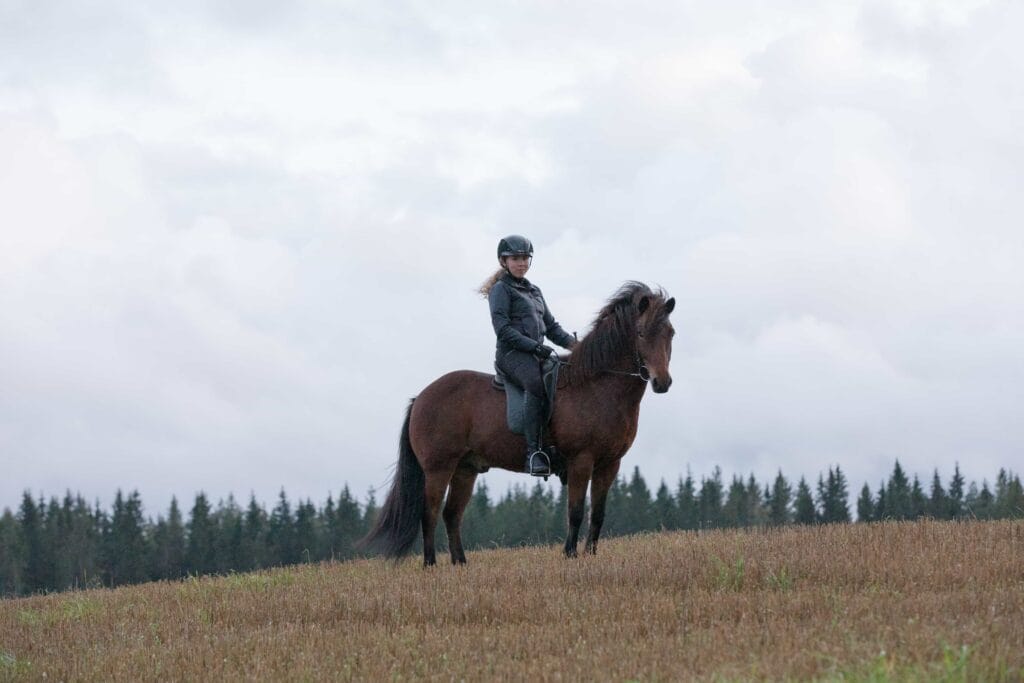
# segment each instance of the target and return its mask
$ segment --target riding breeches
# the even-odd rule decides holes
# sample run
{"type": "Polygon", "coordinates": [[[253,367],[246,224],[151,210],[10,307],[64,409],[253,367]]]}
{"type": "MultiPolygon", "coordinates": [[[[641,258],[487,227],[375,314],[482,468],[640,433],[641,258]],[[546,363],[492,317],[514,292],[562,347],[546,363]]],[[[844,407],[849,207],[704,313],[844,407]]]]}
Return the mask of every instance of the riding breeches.
{"type": "Polygon", "coordinates": [[[533,354],[515,350],[511,350],[498,360],[498,365],[510,380],[530,394],[539,398],[544,398],[545,392],[540,362],[533,354]]]}

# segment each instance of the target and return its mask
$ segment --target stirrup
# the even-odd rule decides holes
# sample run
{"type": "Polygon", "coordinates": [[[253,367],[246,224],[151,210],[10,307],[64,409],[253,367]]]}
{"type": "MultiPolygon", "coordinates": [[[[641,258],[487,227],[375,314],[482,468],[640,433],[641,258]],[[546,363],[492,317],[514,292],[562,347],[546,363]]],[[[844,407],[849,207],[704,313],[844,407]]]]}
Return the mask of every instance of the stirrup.
{"type": "Polygon", "coordinates": [[[527,473],[533,476],[543,477],[546,482],[548,478],[552,473],[550,459],[548,455],[542,450],[537,450],[529,454],[527,462],[527,473]]]}

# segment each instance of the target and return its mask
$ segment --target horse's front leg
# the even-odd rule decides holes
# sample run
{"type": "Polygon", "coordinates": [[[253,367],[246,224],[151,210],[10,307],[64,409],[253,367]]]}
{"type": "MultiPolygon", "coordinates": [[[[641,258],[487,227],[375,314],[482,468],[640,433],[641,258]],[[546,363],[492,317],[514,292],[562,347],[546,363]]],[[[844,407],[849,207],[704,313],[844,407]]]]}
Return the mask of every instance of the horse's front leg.
{"type": "Polygon", "coordinates": [[[605,509],[608,491],[614,482],[620,467],[621,459],[616,459],[610,463],[594,468],[591,490],[591,509],[588,536],[585,546],[585,553],[596,554],[598,540],[605,516],[605,509]]]}
{"type": "Polygon", "coordinates": [[[577,557],[577,551],[579,532],[583,520],[586,494],[593,468],[593,459],[589,454],[580,453],[568,463],[568,504],[567,508],[568,522],[568,533],[564,548],[565,556],[570,557],[577,557]]]}
{"type": "Polygon", "coordinates": [[[446,529],[452,564],[466,564],[466,559],[461,538],[461,524],[464,511],[471,498],[477,473],[466,467],[458,467],[452,479],[443,512],[443,517],[446,529]]]}

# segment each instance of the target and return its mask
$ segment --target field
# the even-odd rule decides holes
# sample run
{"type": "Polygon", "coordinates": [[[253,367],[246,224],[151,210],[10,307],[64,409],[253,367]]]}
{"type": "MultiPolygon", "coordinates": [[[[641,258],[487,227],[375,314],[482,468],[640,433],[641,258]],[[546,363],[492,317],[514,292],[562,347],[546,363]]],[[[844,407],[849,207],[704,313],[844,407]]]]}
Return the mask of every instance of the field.
{"type": "Polygon", "coordinates": [[[544,680],[889,680],[1024,680],[1024,521],[980,523],[896,523],[816,527],[750,532],[668,533],[607,540],[597,556],[566,561],[554,547],[474,552],[465,568],[442,565],[425,571],[414,558],[395,565],[376,560],[307,566],[257,573],[0,601],[0,680],[274,679],[279,680],[485,680],[490,678],[544,680]]]}

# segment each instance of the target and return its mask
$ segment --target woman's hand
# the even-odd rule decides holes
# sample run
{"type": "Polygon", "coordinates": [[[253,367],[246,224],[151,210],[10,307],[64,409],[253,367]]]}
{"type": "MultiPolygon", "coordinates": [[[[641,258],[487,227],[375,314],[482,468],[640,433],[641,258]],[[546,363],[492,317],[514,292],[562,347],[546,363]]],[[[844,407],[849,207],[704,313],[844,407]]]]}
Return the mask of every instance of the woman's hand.
{"type": "Polygon", "coordinates": [[[554,354],[554,350],[550,347],[546,345],[540,343],[534,348],[533,354],[540,360],[545,360],[554,354]]]}

